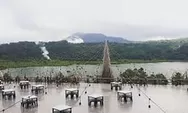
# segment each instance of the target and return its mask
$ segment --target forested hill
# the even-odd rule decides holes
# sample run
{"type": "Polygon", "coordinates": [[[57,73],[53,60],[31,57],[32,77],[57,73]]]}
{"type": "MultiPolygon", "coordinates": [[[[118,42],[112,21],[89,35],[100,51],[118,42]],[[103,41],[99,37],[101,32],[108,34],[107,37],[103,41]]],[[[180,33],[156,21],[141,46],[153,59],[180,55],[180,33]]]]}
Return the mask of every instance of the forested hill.
{"type": "MultiPolygon", "coordinates": [[[[155,42],[133,43],[109,43],[109,44],[111,59],[115,61],[116,60],[126,59],[139,60],[188,60],[188,43],[173,41],[155,41],[155,42]]],[[[45,43],[45,46],[49,53],[49,57],[53,60],[86,60],[90,59],[95,60],[101,60],[103,55],[103,50],[104,44],[102,43],[92,43],[72,44],[68,43],[65,41],[60,41],[58,42],[51,42],[45,43]]],[[[33,42],[18,42],[20,43],[16,43],[4,44],[0,45],[0,60],[9,60],[13,61],[26,60],[38,60],[45,59],[42,54],[41,46],[40,44],[38,45],[33,42]]]]}

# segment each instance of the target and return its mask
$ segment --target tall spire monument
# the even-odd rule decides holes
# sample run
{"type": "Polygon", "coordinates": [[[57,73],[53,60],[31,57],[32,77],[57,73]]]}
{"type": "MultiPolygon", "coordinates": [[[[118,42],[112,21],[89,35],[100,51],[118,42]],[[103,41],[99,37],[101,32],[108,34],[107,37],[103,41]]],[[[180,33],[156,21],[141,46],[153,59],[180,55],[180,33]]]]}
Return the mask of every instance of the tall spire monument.
{"type": "Polygon", "coordinates": [[[102,78],[113,78],[111,67],[111,64],[109,50],[108,43],[109,42],[105,41],[104,52],[103,61],[103,65],[102,78]]]}

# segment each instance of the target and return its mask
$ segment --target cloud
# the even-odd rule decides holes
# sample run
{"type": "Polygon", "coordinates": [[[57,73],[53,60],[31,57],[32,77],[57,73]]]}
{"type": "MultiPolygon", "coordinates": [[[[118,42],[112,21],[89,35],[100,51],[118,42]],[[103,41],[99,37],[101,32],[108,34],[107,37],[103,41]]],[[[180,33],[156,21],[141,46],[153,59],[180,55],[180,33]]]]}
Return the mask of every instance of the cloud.
{"type": "Polygon", "coordinates": [[[31,41],[41,41],[60,40],[64,39],[68,36],[76,32],[92,32],[103,33],[107,35],[118,36],[124,37],[130,40],[145,40],[152,37],[157,37],[157,36],[177,38],[178,37],[184,37],[188,36],[188,32],[187,28],[188,24],[188,15],[186,14],[188,9],[186,5],[188,1],[184,0],[158,0],[154,1],[150,0],[108,0],[95,0],[93,1],[83,0],[21,0],[0,0],[0,38],[1,43],[3,42],[22,41],[26,40],[31,41]]]}
{"type": "Polygon", "coordinates": [[[50,60],[50,57],[48,56],[49,52],[47,50],[45,46],[41,47],[40,46],[42,53],[43,51],[42,55],[47,59],[50,60]]]}
{"type": "Polygon", "coordinates": [[[82,37],[79,37],[75,35],[73,35],[69,36],[66,40],[67,40],[67,42],[76,44],[80,43],[84,43],[84,39],[83,41],[82,37]]]}

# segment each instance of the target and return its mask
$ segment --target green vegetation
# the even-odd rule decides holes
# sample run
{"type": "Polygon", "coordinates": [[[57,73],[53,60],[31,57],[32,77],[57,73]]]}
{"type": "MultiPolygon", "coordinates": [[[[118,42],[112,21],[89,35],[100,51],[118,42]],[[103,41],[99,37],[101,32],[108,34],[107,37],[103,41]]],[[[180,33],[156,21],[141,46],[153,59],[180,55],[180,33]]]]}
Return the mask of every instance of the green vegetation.
{"type": "MultiPolygon", "coordinates": [[[[0,60],[0,70],[6,69],[8,68],[12,68],[29,67],[33,67],[50,66],[67,66],[75,64],[81,64],[79,65],[83,64],[98,65],[102,63],[102,58],[101,60],[91,61],[87,60],[89,61],[73,61],[69,60],[71,61],[57,60],[48,60],[42,59],[44,60],[26,60],[14,61],[4,60],[0,60]]],[[[123,64],[128,63],[149,63],[154,62],[152,63],[159,62],[165,62],[168,60],[151,60],[153,61],[149,60],[119,60],[115,61],[112,61],[111,64],[120,64],[125,63],[123,64]]]]}
{"type": "Polygon", "coordinates": [[[175,72],[172,76],[171,79],[168,80],[162,73],[154,74],[154,73],[150,75],[149,75],[145,72],[143,68],[138,69],[136,68],[134,69],[129,69],[125,70],[121,75],[120,73],[120,76],[124,83],[135,84],[154,84],[167,85],[170,81],[172,85],[181,85],[188,84],[188,76],[186,71],[184,74],[183,74],[179,72],[175,72]]]}
{"type": "Polygon", "coordinates": [[[7,73],[6,72],[3,76],[3,78],[0,78],[4,80],[4,82],[9,82],[13,81],[13,80],[12,76],[7,73]]]}
{"type": "MultiPolygon", "coordinates": [[[[58,42],[51,42],[45,43],[45,46],[49,52],[49,55],[52,60],[48,60],[43,57],[42,52],[39,45],[37,45],[33,42],[20,42],[16,43],[4,44],[0,45],[0,69],[10,68],[12,67],[16,68],[17,67],[40,66],[56,66],[76,64],[98,64],[102,62],[103,55],[103,51],[104,43],[94,43],[72,44],[68,43],[65,41],[60,41],[58,42]]],[[[174,40],[176,41],[157,41],[153,42],[135,43],[109,43],[110,52],[110,56],[113,64],[126,63],[141,63],[167,61],[188,61],[188,42],[184,41],[180,41],[174,40]]]]}
{"type": "Polygon", "coordinates": [[[25,60],[15,61],[11,61],[1,60],[0,63],[0,70],[2,70],[8,68],[12,68],[27,67],[33,67],[48,66],[66,66],[74,64],[99,64],[102,62],[100,61],[88,61],[90,62],[82,61],[71,61],[55,60],[25,60]]]}
{"type": "Polygon", "coordinates": [[[53,76],[49,76],[41,77],[42,76],[38,77],[40,76],[34,77],[30,77],[30,78],[25,76],[22,78],[19,76],[13,77],[9,74],[8,73],[4,73],[3,78],[0,78],[0,80],[4,81],[5,83],[9,83],[14,82],[18,83],[22,80],[27,80],[35,82],[39,82],[52,83],[60,84],[63,83],[67,83],[78,84],[80,82],[80,78],[78,76],[72,75],[68,76],[64,76],[60,71],[58,74],[52,77],[53,76]]]}
{"type": "Polygon", "coordinates": [[[148,83],[151,84],[156,84],[167,85],[168,84],[168,80],[167,79],[164,75],[165,74],[159,73],[158,74],[154,75],[156,74],[150,74],[152,75],[148,76],[148,83]]]}
{"type": "Polygon", "coordinates": [[[186,72],[183,74],[179,72],[175,72],[172,77],[172,80],[171,81],[173,85],[181,85],[188,84],[188,79],[187,72],[186,72]]]}
{"type": "MultiPolygon", "coordinates": [[[[72,74],[68,76],[64,76],[61,72],[58,73],[54,76],[48,75],[50,76],[45,76],[29,77],[23,76],[25,77],[15,76],[15,77],[10,75],[10,73],[4,73],[3,77],[1,78],[0,79],[1,80],[7,83],[14,82],[19,83],[20,80],[27,80],[36,82],[55,83],[57,84],[66,83],[78,84],[81,81],[98,83],[105,80],[112,81],[116,80],[117,81],[121,81],[126,84],[134,84],[145,85],[149,84],[158,85],[166,85],[170,83],[173,85],[183,85],[188,84],[188,79],[187,72],[186,72],[183,74],[179,72],[175,72],[170,79],[167,79],[164,74],[160,73],[155,74],[153,73],[150,75],[149,75],[145,72],[143,68],[138,68],[140,69],[134,68],[136,69],[127,69],[122,73],[121,73],[119,77],[110,79],[108,78],[101,78],[101,77],[96,75],[90,76],[86,75],[86,78],[81,78],[81,76],[79,76],[72,74]]],[[[67,73],[69,73],[68,70],[67,73]]]]}
{"type": "Polygon", "coordinates": [[[150,84],[157,84],[166,85],[168,84],[168,80],[167,79],[163,74],[159,73],[155,75],[156,74],[151,74],[149,77],[148,75],[144,70],[143,68],[138,69],[137,68],[133,69],[134,70],[130,69],[124,70],[126,71],[121,74],[120,75],[120,76],[122,79],[124,83],[135,84],[145,84],[143,85],[150,84]]]}

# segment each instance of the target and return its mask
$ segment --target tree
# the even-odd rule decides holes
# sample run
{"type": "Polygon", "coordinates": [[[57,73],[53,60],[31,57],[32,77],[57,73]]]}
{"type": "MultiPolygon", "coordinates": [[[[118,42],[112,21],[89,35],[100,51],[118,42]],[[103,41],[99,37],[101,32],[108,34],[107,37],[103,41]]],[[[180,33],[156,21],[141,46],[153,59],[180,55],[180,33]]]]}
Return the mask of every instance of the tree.
{"type": "Polygon", "coordinates": [[[180,85],[184,84],[183,80],[184,82],[184,76],[179,72],[175,72],[172,77],[171,79],[173,79],[171,81],[173,85],[180,85]]]}
{"type": "Polygon", "coordinates": [[[4,73],[3,78],[4,81],[7,82],[12,82],[13,80],[13,79],[8,73],[4,73]]]}

